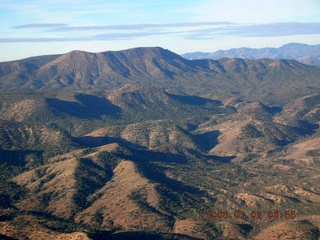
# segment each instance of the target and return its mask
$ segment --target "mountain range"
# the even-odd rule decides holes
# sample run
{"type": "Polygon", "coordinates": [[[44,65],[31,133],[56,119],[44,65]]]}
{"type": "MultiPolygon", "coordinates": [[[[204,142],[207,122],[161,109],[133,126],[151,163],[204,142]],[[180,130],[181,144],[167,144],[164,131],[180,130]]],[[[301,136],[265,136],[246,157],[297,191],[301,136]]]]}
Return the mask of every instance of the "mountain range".
{"type": "Polygon", "coordinates": [[[132,49],[116,52],[92,53],[77,51],[71,52],[63,55],[38,57],[17,61],[0,63],[0,91],[11,91],[23,89],[34,90],[63,90],[72,91],[102,89],[106,90],[117,89],[128,84],[144,86],[156,86],[172,91],[196,95],[210,94],[219,97],[240,97],[247,96],[248,100],[263,100],[268,102],[270,94],[274,95],[272,99],[275,103],[280,102],[289,95],[293,98],[303,96],[305,92],[316,93],[319,87],[318,78],[320,72],[319,68],[304,65],[294,60],[278,60],[262,59],[256,61],[238,58],[215,60],[187,60],[172,52],[158,47],[156,48],[142,48],[132,49]],[[303,82],[306,76],[309,80],[303,82]],[[267,87],[260,88],[261,84],[267,87]]]}
{"type": "Polygon", "coordinates": [[[316,239],[320,236],[320,184],[319,180],[320,154],[320,78],[320,68],[303,64],[295,60],[247,59],[235,58],[188,60],[168,50],[157,47],[132,49],[114,52],[94,53],[75,51],[61,55],[35,57],[16,61],[0,63],[0,238],[9,239],[131,239],[316,239]]]}
{"type": "Polygon", "coordinates": [[[320,66],[320,45],[311,45],[295,43],[290,43],[278,48],[262,48],[258,49],[248,48],[236,48],[228,50],[220,50],[212,53],[198,52],[187,53],[182,55],[181,56],[187,59],[214,59],[216,60],[222,58],[239,58],[250,59],[254,60],[266,58],[273,59],[293,59],[305,64],[309,65],[320,66]]]}

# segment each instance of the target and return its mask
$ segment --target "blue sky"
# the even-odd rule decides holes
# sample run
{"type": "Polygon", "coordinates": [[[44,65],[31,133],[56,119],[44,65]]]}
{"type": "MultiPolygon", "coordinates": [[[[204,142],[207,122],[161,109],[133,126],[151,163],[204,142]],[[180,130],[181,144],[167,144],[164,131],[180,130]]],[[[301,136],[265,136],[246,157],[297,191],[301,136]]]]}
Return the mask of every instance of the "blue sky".
{"type": "Polygon", "coordinates": [[[144,0],[120,0],[116,1],[98,0],[0,0],[0,52],[1,50],[0,61],[6,61],[39,55],[65,53],[74,50],[81,50],[93,52],[101,52],[111,50],[121,50],[135,47],[152,46],[159,46],[180,54],[195,51],[212,52],[222,49],[245,47],[259,48],[264,47],[278,47],[284,44],[294,42],[313,44],[320,44],[320,0],[241,0],[144,0]]]}

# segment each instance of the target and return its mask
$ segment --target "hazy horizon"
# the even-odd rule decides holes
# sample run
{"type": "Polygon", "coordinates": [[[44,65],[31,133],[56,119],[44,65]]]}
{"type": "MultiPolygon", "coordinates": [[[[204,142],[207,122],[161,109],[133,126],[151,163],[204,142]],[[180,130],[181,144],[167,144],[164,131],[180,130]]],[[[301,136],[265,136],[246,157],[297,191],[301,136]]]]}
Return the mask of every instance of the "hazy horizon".
{"type": "Polygon", "coordinates": [[[308,0],[303,2],[295,0],[274,1],[261,1],[245,0],[240,2],[235,0],[215,1],[204,0],[170,1],[133,1],[123,0],[116,2],[98,0],[90,1],[85,0],[77,1],[56,1],[4,0],[0,5],[0,14],[2,22],[0,36],[1,62],[41,55],[60,54],[75,50],[94,52],[114,51],[138,47],[150,47],[159,46],[179,54],[198,51],[209,52],[244,47],[254,48],[277,47],[290,43],[302,43],[313,45],[320,43],[320,3],[316,0],[308,0]]]}

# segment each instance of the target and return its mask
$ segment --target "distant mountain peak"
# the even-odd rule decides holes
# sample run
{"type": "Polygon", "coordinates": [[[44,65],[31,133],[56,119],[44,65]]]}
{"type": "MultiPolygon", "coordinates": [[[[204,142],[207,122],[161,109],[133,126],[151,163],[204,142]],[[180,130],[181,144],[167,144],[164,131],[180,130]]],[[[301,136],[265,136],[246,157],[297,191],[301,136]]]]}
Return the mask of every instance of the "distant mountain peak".
{"type": "Polygon", "coordinates": [[[320,44],[316,45],[310,45],[298,43],[289,43],[277,48],[269,48],[271,47],[257,49],[255,48],[248,48],[244,47],[238,48],[233,48],[229,50],[221,50],[211,53],[203,53],[195,52],[181,55],[187,59],[215,59],[215,60],[226,57],[231,58],[242,58],[253,59],[253,60],[265,58],[276,59],[294,59],[302,63],[309,65],[320,65],[320,44]]]}

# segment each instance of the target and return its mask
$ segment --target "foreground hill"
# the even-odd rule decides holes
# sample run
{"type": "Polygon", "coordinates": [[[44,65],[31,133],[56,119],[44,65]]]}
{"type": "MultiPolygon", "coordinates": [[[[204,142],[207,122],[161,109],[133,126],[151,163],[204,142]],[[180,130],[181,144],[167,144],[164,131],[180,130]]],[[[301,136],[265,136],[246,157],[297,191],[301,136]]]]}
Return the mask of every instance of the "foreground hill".
{"type": "Polygon", "coordinates": [[[204,53],[200,52],[188,53],[181,55],[187,59],[218,59],[227,57],[228,58],[238,58],[253,59],[253,60],[266,58],[275,59],[294,59],[302,63],[309,65],[320,66],[320,45],[311,45],[294,43],[290,43],[283,46],[279,48],[264,48],[258,49],[246,48],[242,48],[226,50],[220,50],[213,53],[204,53]]]}
{"type": "Polygon", "coordinates": [[[158,87],[126,85],[118,90],[74,92],[54,91],[20,91],[18,95],[13,92],[3,93],[1,97],[1,132],[0,145],[2,154],[0,163],[1,173],[0,196],[2,200],[0,215],[0,235],[18,238],[25,236],[34,239],[41,235],[54,239],[59,237],[96,239],[107,238],[115,239],[134,238],[191,239],[224,238],[243,239],[252,238],[263,239],[272,231],[281,237],[286,230],[289,235],[310,235],[310,239],[317,235],[320,197],[319,172],[319,95],[311,94],[277,107],[237,98],[214,100],[206,97],[172,94],[158,87]],[[282,212],[282,219],[278,220],[268,215],[270,210],[282,212]],[[228,217],[214,217],[211,211],[228,212],[228,217]],[[264,219],[260,220],[252,217],[252,211],[260,211],[264,219]],[[243,212],[243,216],[233,217],[237,210],[243,212]]]}

